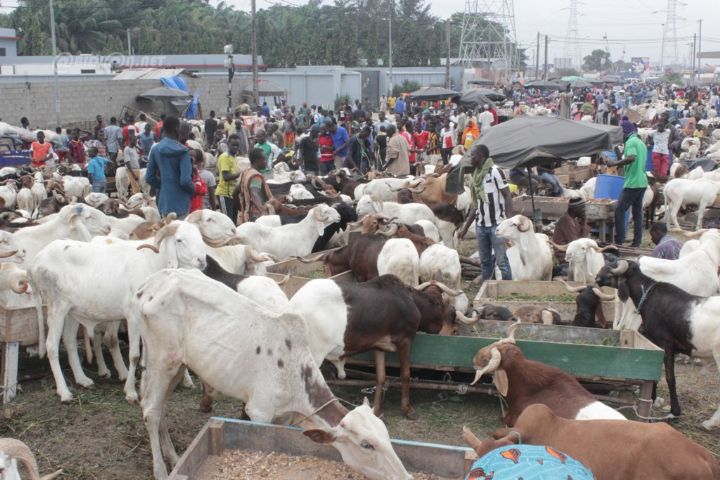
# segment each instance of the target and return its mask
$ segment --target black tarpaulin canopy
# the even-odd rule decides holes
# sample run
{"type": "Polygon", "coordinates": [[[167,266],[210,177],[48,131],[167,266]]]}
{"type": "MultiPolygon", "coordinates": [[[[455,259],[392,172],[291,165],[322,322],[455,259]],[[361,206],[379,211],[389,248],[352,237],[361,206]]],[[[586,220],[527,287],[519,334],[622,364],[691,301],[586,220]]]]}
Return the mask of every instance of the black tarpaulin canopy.
{"type": "Polygon", "coordinates": [[[415,99],[422,100],[441,100],[449,98],[458,95],[458,92],[453,91],[442,87],[424,87],[409,94],[410,97],[415,99]]]}
{"type": "Polygon", "coordinates": [[[476,88],[467,92],[475,91],[480,94],[494,101],[500,101],[505,100],[506,96],[502,93],[488,88],[476,88]]]}
{"type": "Polygon", "coordinates": [[[525,84],[525,88],[551,89],[561,89],[565,87],[559,83],[553,81],[543,80],[536,80],[525,84]]]}
{"type": "MultiPolygon", "coordinates": [[[[574,121],[556,117],[519,117],[485,130],[475,143],[480,143],[486,145],[495,164],[503,168],[530,167],[541,164],[548,160],[567,160],[595,154],[612,148],[623,141],[623,133],[621,127],[595,124],[588,122],[574,121]]],[[[470,167],[468,153],[458,166],[449,173],[446,192],[462,192],[462,170],[470,167]]]]}
{"type": "Polygon", "coordinates": [[[492,100],[480,92],[481,89],[473,89],[464,93],[457,98],[457,103],[464,106],[475,106],[477,105],[482,106],[486,104],[493,108],[494,104],[492,100]]]}

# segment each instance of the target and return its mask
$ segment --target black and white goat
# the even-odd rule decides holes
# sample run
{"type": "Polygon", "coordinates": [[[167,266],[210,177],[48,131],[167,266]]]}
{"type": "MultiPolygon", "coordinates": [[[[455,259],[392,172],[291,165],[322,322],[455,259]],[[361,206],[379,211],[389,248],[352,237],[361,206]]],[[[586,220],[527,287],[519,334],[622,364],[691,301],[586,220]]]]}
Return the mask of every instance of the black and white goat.
{"type": "MultiPolygon", "coordinates": [[[[621,300],[631,298],[642,319],[641,333],[664,350],[664,362],[667,382],[671,398],[671,413],[677,417],[682,413],[677,395],[674,368],[674,358],[677,353],[699,357],[713,357],[720,368],[720,325],[717,320],[720,315],[720,296],[702,297],[692,295],[670,283],[658,282],[642,273],[637,263],[620,260],[616,268],[603,267],[596,277],[597,285],[614,287],[618,289],[618,295],[621,300]]],[[[702,424],[706,428],[720,426],[720,407],[711,418],[702,424]]]]}
{"type": "Polygon", "coordinates": [[[572,322],[573,326],[587,327],[592,328],[596,326],[596,319],[598,325],[602,328],[607,328],[607,324],[602,307],[602,301],[613,301],[617,296],[606,294],[596,287],[586,286],[578,286],[574,287],[561,280],[569,292],[578,293],[576,300],[576,312],[572,322]]]}

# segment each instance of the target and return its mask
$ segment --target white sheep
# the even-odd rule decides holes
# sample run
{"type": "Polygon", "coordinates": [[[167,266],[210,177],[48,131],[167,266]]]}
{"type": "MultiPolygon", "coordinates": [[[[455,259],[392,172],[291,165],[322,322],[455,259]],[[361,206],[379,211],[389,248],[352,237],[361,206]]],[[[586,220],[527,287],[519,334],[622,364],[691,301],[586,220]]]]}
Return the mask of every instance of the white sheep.
{"type": "Polygon", "coordinates": [[[403,238],[392,238],[386,241],[377,258],[378,275],[392,274],[399,278],[403,283],[409,286],[415,286],[419,285],[419,264],[420,260],[416,248],[410,239],[403,238]]]}
{"type": "Polygon", "coordinates": [[[665,221],[669,226],[675,226],[679,228],[677,215],[681,207],[685,205],[697,205],[698,209],[698,216],[696,229],[701,229],[706,208],[712,205],[715,201],[720,187],[720,183],[704,179],[694,180],[674,178],[665,185],[664,192],[666,214],[665,221]]]}

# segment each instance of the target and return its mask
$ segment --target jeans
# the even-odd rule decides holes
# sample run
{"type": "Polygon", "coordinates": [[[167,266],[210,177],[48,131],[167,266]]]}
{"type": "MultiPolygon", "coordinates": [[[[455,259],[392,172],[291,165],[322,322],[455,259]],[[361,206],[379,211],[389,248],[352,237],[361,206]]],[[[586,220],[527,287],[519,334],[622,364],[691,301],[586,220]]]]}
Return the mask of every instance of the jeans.
{"type": "Polygon", "coordinates": [[[632,208],[632,212],[634,227],[634,235],[632,245],[634,247],[639,247],[642,239],[643,225],[643,210],[642,206],[644,193],[647,188],[624,188],[621,192],[615,214],[615,242],[619,245],[623,243],[626,235],[625,226],[625,214],[629,208],[632,208]]]}
{"type": "Polygon", "coordinates": [[[505,240],[496,236],[496,225],[488,227],[476,225],[476,236],[478,244],[479,255],[481,260],[482,279],[485,281],[491,278],[494,272],[494,266],[496,262],[502,274],[502,280],[512,280],[510,265],[506,253],[506,249],[505,240]],[[493,257],[493,250],[495,254],[493,257]]]}
{"type": "Polygon", "coordinates": [[[546,172],[539,174],[539,178],[545,182],[551,185],[552,189],[552,196],[558,196],[562,195],[563,189],[557,177],[553,174],[546,172]]]}
{"type": "Polygon", "coordinates": [[[104,178],[103,180],[93,181],[92,184],[92,192],[106,193],[106,181],[104,178]]]}
{"type": "Polygon", "coordinates": [[[328,175],[331,171],[335,170],[335,166],[333,162],[322,163],[322,161],[319,165],[319,173],[321,176],[328,175]]]}

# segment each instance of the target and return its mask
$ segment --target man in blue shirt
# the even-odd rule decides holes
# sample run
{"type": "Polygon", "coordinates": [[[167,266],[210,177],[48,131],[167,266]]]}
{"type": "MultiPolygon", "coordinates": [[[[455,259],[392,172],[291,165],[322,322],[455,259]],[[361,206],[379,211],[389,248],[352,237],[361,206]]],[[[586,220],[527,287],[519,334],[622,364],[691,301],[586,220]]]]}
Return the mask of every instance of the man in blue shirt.
{"type": "Polygon", "coordinates": [[[395,107],[395,113],[398,115],[402,116],[405,112],[406,105],[404,100],[402,97],[398,97],[395,107]]]}
{"type": "Polygon", "coordinates": [[[333,153],[335,168],[339,169],[347,166],[348,146],[350,142],[350,137],[347,131],[344,127],[338,125],[331,120],[326,120],[325,125],[326,129],[330,135],[332,137],[335,149],[333,153]]]}
{"type": "Polygon", "coordinates": [[[108,162],[108,159],[98,156],[98,149],[95,147],[91,147],[88,151],[88,155],[90,158],[87,168],[88,173],[92,187],[92,191],[95,192],[105,193],[106,189],[106,183],[105,168],[108,162]]]}
{"type": "Polygon", "coordinates": [[[178,218],[184,217],[189,211],[191,199],[195,193],[195,187],[192,177],[192,163],[188,148],[183,145],[179,139],[180,135],[180,123],[177,117],[167,116],[164,121],[164,136],[150,152],[146,175],[146,181],[158,194],[158,208],[163,217],[171,212],[175,212],[178,218]]]}

